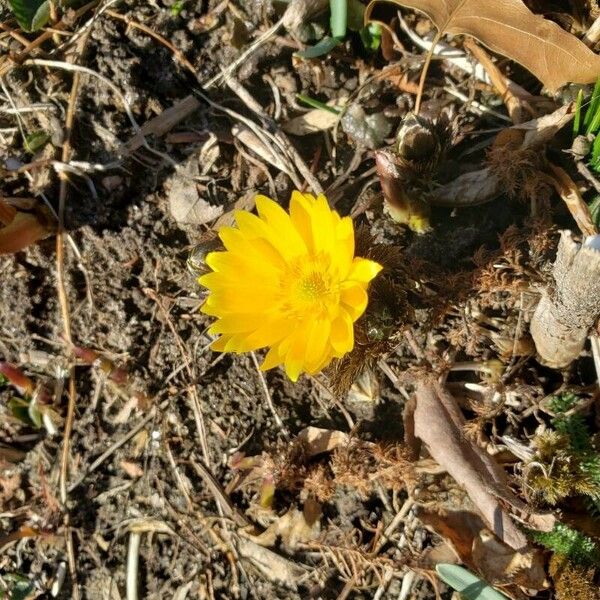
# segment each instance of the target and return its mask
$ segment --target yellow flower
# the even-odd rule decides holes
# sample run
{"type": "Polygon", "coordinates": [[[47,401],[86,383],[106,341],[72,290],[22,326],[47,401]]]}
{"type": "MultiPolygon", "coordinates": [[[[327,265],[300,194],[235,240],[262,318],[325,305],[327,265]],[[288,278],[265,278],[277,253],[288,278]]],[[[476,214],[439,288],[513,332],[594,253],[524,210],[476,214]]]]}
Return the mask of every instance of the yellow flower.
{"type": "Polygon", "coordinates": [[[354,256],[354,232],[352,220],[348,217],[342,218],[330,208],[325,197],[293,192],[289,214],[274,201],[264,196],[256,197],[258,216],[245,211],[236,211],[237,227],[223,227],[218,233],[227,251],[209,253],[205,262],[214,271],[199,278],[199,282],[210,290],[202,311],[217,318],[208,333],[221,335],[211,346],[214,350],[224,352],[244,352],[270,347],[261,368],[265,370],[283,364],[288,377],[295,382],[302,371],[314,374],[327,366],[333,358],[342,357],[354,347],[353,324],[367,308],[367,286],[383,267],[373,261],[354,256]]]}

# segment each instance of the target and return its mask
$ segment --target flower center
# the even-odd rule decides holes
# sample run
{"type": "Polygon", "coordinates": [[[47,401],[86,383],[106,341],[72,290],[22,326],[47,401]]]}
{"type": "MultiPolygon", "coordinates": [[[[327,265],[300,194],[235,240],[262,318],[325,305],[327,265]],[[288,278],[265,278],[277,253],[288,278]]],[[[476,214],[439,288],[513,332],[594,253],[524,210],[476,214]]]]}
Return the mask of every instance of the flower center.
{"type": "Polygon", "coordinates": [[[300,279],[297,289],[300,297],[305,301],[314,302],[322,299],[329,291],[329,285],[325,280],[322,273],[316,272],[311,272],[300,279]]]}

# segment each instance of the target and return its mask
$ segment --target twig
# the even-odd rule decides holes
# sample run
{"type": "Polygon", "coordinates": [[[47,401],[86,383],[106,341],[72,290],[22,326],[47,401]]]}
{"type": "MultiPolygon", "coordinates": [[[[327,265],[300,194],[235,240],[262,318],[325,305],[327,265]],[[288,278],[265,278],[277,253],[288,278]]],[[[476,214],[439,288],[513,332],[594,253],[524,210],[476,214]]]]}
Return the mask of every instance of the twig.
{"type": "Polygon", "coordinates": [[[228,78],[226,82],[230,89],[236,93],[252,111],[256,113],[269,127],[275,142],[286,155],[289,156],[299,172],[310,186],[314,194],[319,194],[323,193],[323,188],[308,166],[287,137],[279,128],[275,122],[265,113],[263,109],[240,82],[233,78],[228,78]]]}
{"type": "Polygon", "coordinates": [[[419,86],[415,104],[415,114],[419,115],[425,83],[428,71],[433,55],[435,49],[442,36],[440,31],[438,31],[432,41],[430,50],[428,51],[422,70],[419,82],[419,86]]]}
{"type": "MultiPolygon", "coordinates": [[[[71,364],[69,368],[68,400],[63,437],[63,443],[60,464],[59,485],[61,502],[65,511],[64,520],[66,544],[69,568],[72,584],[72,592],[74,600],[78,600],[80,597],[72,533],[70,527],[70,516],[67,508],[68,492],[67,488],[69,471],[70,443],[73,428],[76,398],[75,366],[71,364]]],[[[59,173],[60,182],[58,208],[58,225],[56,237],[56,275],[57,291],[63,324],[63,334],[68,345],[72,346],[71,322],[68,296],[66,291],[64,257],[64,248],[65,226],[64,219],[68,192],[67,179],[64,173],[59,173]]],[[[76,106],[80,80],[79,72],[75,71],[73,77],[64,127],[65,134],[62,152],[62,162],[66,163],[70,160],[72,152],[71,137],[75,116],[76,106]]],[[[87,38],[83,38],[80,53],[81,54],[87,38]]]]}
{"type": "Polygon", "coordinates": [[[141,540],[141,533],[137,531],[131,531],[129,535],[128,551],[127,556],[126,581],[126,600],[137,600],[138,596],[137,591],[138,572],[139,562],[139,552],[141,540]]]}
{"type": "Polygon", "coordinates": [[[283,436],[287,440],[289,441],[290,435],[278,414],[273,403],[267,383],[263,373],[261,370],[255,353],[250,353],[252,361],[256,369],[266,402],[274,418],[276,424],[279,428],[283,436]]]}
{"type": "Polygon", "coordinates": [[[594,175],[583,160],[576,161],[576,166],[579,173],[594,187],[596,191],[600,193],[600,182],[594,175]]]}
{"type": "Polygon", "coordinates": [[[600,15],[594,22],[588,30],[582,40],[588,47],[593,48],[600,39],[600,15]]]}

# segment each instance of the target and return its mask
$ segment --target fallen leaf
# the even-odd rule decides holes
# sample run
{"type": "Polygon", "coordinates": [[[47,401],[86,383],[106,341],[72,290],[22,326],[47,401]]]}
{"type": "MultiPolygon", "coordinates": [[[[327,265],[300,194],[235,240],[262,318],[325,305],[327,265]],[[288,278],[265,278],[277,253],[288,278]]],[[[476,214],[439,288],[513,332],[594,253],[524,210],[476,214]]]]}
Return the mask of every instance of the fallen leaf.
{"type": "MultiPolygon", "coordinates": [[[[577,38],[564,30],[557,24],[531,12],[521,0],[413,0],[385,0],[393,3],[422,12],[433,21],[439,33],[471,35],[490,49],[519,63],[536,76],[549,90],[553,91],[569,82],[582,84],[594,82],[600,73],[600,57],[577,38]]],[[[382,0],[372,0],[366,9],[365,20],[369,19],[373,6],[382,0]]]]}
{"type": "Polygon", "coordinates": [[[313,109],[300,116],[293,118],[282,125],[282,129],[287,133],[299,136],[302,136],[329,129],[335,126],[339,119],[339,114],[323,109],[313,109]]]}
{"type": "MultiPolygon", "coordinates": [[[[527,546],[527,539],[512,519],[505,506],[520,513],[529,513],[526,506],[509,488],[504,470],[479,446],[465,436],[463,431],[465,420],[453,396],[433,378],[424,378],[418,381],[416,388],[416,405],[414,409],[414,434],[424,442],[432,457],[464,488],[489,529],[493,531],[498,538],[515,550],[527,546]]],[[[534,522],[551,528],[554,520],[551,515],[541,515],[542,519],[534,522]]]]}
{"type": "MultiPolygon", "coordinates": [[[[223,206],[214,206],[201,197],[198,190],[197,178],[201,176],[199,164],[201,161],[204,168],[207,163],[199,156],[193,155],[172,175],[167,186],[167,196],[170,214],[178,224],[202,225],[213,221],[223,214],[223,206]]],[[[212,153],[209,147],[208,154],[212,153]]],[[[210,147],[214,149],[215,145],[210,147]]]]}
{"type": "MultiPolygon", "coordinates": [[[[482,575],[485,580],[493,585],[519,585],[530,589],[540,590],[547,587],[542,551],[529,546],[521,550],[515,550],[499,540],[485,525],[479,516],[467,510],[437,510],[422,506],[418,506],[416,515],[424,524],[443,538],[452,548],[461,562],[482,575]]],[[[435,558],[436,553],[427,556],[430,561],[435,558]]]]}
{"type": "Polygon", "coordinates": [[[272,581],[289,589],[296,590],[298,578],[306,574],[306,569],[301,566],[258,544],[249,539],[238,536],[235,542],[236,547],[241,558],[249,562],[265,577],[270,581],[272,581]]]}
{"type": "MultiPolygon", "coordinates": [[[[314,540],[320,535],[320,522],[319,518],[321,513],[320,507],[316,514],[312,508],[301,511],[295,508],[291,509],[281,516],[276,519],[266,530],[258,535],[253,535],[252,540],[261,546],[270,547],[275,545],[280,538],[284,548],[289,551],[294,551],[298,544],[314,540]]],[[[310,504],[315,502],[309,500],[310,504]]]]}
{"type": "Polygon", "coordinates": [[[0,198],[0,223],[4,223],[4,227],[0,228],[0,255],[14,253],[22,250],[40,240],[48,236],[50,232],[46,225],[33,213],[20,212],[7,205],[0,198]]]}
{"type": "Polygon", "coordinates": [[[554,175],[552,181],[557,192],[565,203],[577,225],[582,233],[587,236],[597,235],[598,231],[590,213],[590,209],[579,191],[578,187],[566,171],[550,162],[548,164],[554,175]]]}
{"type": "Polygon", "coordinates": [[[493,85],[501,97],[514,124],[524,123],[526,115],[533,116],[533,112],[528,102],[534,97],[523,88],[510,80],[501,72],[487,52],[480,47],[472,40],[468,38],[465,40],[464,45],[485,69],[493,85]]]}
{"type": "Polygon", "coordinates": [[[308,456],[311,457],[322,453],[329,452],[340,446],[344,446],[348,444],[350,438],[347,434],[337,430],[331,430],[313,427],[307,427],[298,434],[297,439],[305,444],[305,448],[308,456]]]}
{"type": "Polygon", "coordinates": [[[466,173],[432,191],[427,197],[427,201],[434,205],[454,207],[479,205],[491,201],[501,193],[500,182],[498,177],[492,173],[489,168],[484,168],[479,170],[466,173]]]}

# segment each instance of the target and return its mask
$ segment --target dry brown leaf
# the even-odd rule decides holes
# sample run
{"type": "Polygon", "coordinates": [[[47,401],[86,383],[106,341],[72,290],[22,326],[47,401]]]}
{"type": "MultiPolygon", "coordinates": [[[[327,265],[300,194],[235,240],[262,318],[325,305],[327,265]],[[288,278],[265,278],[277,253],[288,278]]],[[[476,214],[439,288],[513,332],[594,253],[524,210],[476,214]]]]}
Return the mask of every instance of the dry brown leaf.
{"type": "Polygon", "coordinates": [[[329,452],[340,446],[346,446],[350,440],[347,434],[337,430],[331,430],[313,427],[307,427],[298,434],[297,439],[305,444],[305,448],[308,456],[311,457],[325,452],[329,452]]]}
{"type": "Polygon", "coordinates": [[[282,129],[287,133],[299,136],[302,136],[329,129],[335,126],[339,119],[339,115],[324,109],[313,109],[300,116],[293,118],[282,125],[282,129]]]}
{"type": "Polygon", "coordinates": [[[475,43],[472,39],[468,38],[464,43],[464,45],[482,65],[487,73],[493,85],[500,95],[514,124],[522,123],[527,115],[533,116],[529,101],[534,97],[523,88],[519,86],[506,77],[496,65],[488,53],[482,48],[475,43]]]}
{"type": "MultiPolygon", "coordinates": [[[[515,496],[508,486],[505,472],[485,451],[464,435],[465,420],[453,396],[433,378],[424,378],[418,382],[416,392],[416,406],[414,410],[414,434],[425,443],[431,455],[459,484],[463,486],[488,527],[505,543],[516,550],[527,546],[526,537],[511,518],[504,506],[520,513],[528,514],[526,505],[515,496]]],[[[552,528],[553,518],[548,515],[542,515],[540,519],[530,519],[530,523],[543,524],[543,528],[552,528]]]]}
{"type": "MultiPolygon", "coordinates": [[[[541,590],[547,586],[544,568],[543,552],[530,547],[517,551],[503,543],[487,529],[479,516],[467,510],[434,510],[421,506],[417,510],[418,518],[439,535],[450,545],[460,560],[471,569],[480,573],[487,582],[493,585],[505,585],[516,584],[530,589],[541,590]]],[[[435,553],[429,553],[428,560],[435,559],[435,553]]]]}
{"type": "Polygon", "coordinates": [[[251,564],[265,577],[270,581],[272,581],[289,589],[297,590],[297,579],[306,574],[306,569],[299,564],[295,563],[264,547],[244,537],[238,536],[235,540],[235,545],[241,558],[251,564]]]}
{"type": "Polygon", "coordinates": [[[427,197],[428,202],[434,205],[454,207],[467,206],[473,206],[491,201],[501,193],[501,188],[499,178],[491,172],[490,168],[484,168],[479,170],[466,173],[460,176],[448,183],[432,191],[427,197]]]}
{"type": "Polygon", "coordinates": [[[589,208],[581,195],[577,186],[565,170],[549,162],[549,165],[554,175],[552,181],[557,192],[562,198],[582,233],[587,236],[597,235],[598,230],[592,219],[589,208]]]}
{"type": "MultiPolygon", "coordinates": [[[[28,246],[46,237],[49,233],[48,229],[35,214],[15,211],[15,215],[10,222],[0,229],[0,255],[14,253],[23,250],[28,246]]],[[[0,206],[4,203],[0,199],[0,206]]]]}
{"type": "MultiPolygon", "coordinates": [[[[531,12],[521,0],[385,0],[390,2],[422,12],[432,20],[440,33],[471,35],[490,49],[519,63],[536,76],[551,92],[569,82],[582,84],[594,82],[600,74],[600,57],[576,37],[560,28],[557,24],[531,12]]],[[[366,10],[366,19],[370,15],[373,6],[382,0],[372,0],[366,10]]]]}
{"type": "Polygon", "coordinates": [[[309,504],[318,506],[318,510],[316,512],[313,506],[305,507],[303,511],[293,508],[278,518],[263,532],[256,536],[252,536],[252,540],[261,546],[270,547],[275,545],[279,539],[286,550],[291,551],[295,550],[298,544],[314,540],[320,535],[320,518],[321,512],[320,508],[315,501],[309,500],[309,504]]]}

